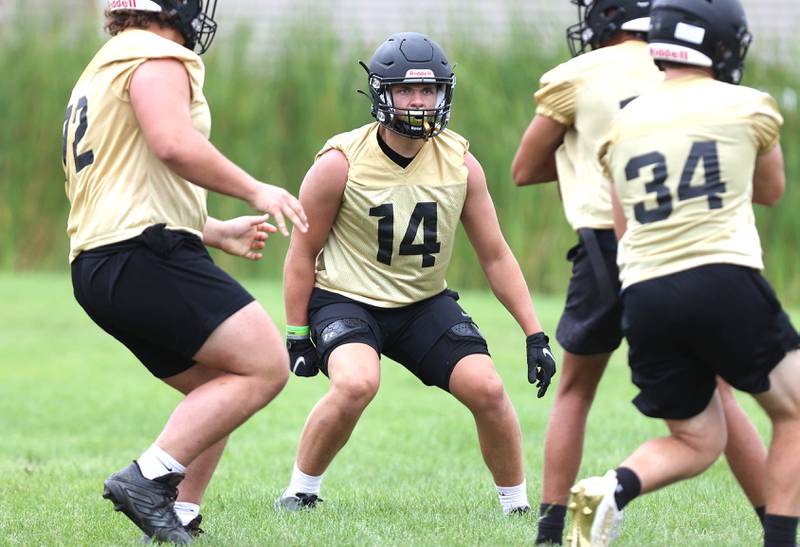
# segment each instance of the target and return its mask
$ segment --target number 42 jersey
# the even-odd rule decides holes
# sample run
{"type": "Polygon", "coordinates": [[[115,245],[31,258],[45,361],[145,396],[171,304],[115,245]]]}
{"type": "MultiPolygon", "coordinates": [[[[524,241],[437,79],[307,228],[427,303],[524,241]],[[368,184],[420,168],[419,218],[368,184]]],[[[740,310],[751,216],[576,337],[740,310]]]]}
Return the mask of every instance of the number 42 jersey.
{"type": "Polygon", "coordinates": [[[378,123],[371,124],[330,138],[317,157],[333,149],[341,150],[349,162],[348,178],[339,209],[326,242],[317,259],[316,286],[371,305],[387,308],[405,306],[435,295],[446,288],[445,274],[452,254],[455,234],[466,196],[468,171],[464,163],[469,142],[449,129],[426,142],[407,168],[400,167],[382,151],[377,139],[378,123]]]}
{"type": "Polygon", "coordinates": [[[769,95],[750,88],[731,85],[698,75],[665,80],[660,86],[636,99],[621,111],[599,149],[600,160],[615,188],[627,221],[627,230],[620,242],[618,260],[623,288],[638,282],[712,263],[725,263],[763,269],[762,252],[752,207],[753,177],[757,156],[777,146],[782,120],[775,102],[769,95]]]}

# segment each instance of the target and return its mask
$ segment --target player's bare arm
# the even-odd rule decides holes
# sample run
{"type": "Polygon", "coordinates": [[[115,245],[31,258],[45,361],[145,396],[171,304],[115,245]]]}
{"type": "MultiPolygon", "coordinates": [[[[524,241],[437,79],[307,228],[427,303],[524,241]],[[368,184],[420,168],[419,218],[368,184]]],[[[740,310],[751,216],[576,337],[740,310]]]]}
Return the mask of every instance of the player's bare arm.
{"type": "Polygon", "coordinates": [[[547,116],[537,114],[524,133],[512,164],[512,176],[516,185],[520,186],[557,180],[555,153],[563,140],[567,127],[547,116]]]}
{"type": "Polygon", "coordinates": [[[338,212],[348,175],[348,162],[343,153],[337,150],[330,150],[321,156],[308,171],[300,188],[300,201],[309,215],[315,219],[307,232],[293,231],[284,266],[284,293],[287,325],[307,325],[307,306],[314,284],[316,258],[328,237],[333,222],[338,212]]]}
{"type": "Polygon", "coordinates": [[[498,299],[518,322],[526,336],[528,381],[538,387],[537,397],[543,397],[556,371],[556,364],[549,345],[549,339],[544,333],[533,306],[528,287],[521,270],[502,233],[493,203],[487,187],[485,175],[481,166],[471,153],[465,155],[465,164],[468,168],[467,193],[461,217],[462,223],[492,290],[498,299]]]}
{"type": "Polygon", "coordinates": [[[480,164],[471,153],[466,153],[465,163],[469,171],[467,183],[467,194],[461,218],[465,230],[493,292],[517,321],[527,335],[543,331],[534,309],[527,284],[517,261],[503,236],[492,200],[488,190],[485,175],[480,164]]]}
{"type": "Polygon", "coordinates": [[[189,77],[183,64],[175,59],[154,59],[143,63],[134,73],[130,86],[131,103],[141,129],[150,150],[174,172],[192,183],[207,189],[244,200],[257,210],[272,214],[283,235],[288,235],[284,221],[284,215],[303,231],[307,228],[307,218],[299,201],[284,189],[259,182],[224,156],[205,137],[193,127],[190,108],[191,96],[189,77]]]}
{"type": "Polygon", "coordinates": [[[778,143],[770,150],[761,154],[757,157],[753,179],[753,193],[752,202],[759,204],[769,206],[775,205],[781,198],[785,190],[786,182],[785,178],[784,161],[781,147],[778,143]]]}

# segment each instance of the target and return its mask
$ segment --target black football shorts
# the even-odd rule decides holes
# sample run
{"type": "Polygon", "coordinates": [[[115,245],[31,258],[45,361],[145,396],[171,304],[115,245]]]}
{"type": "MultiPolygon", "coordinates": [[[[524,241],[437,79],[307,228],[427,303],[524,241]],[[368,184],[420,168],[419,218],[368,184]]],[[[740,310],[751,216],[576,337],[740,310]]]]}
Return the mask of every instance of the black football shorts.
{"type": "Polygon", "coordinates": [[[579,355],[589,355],[612,352],[620,345],[622,338],[621,324],[622,308],[619,294],[620,290],[619,274],[616,262],[617,244],[613,230],[581,230],[579,243],[569,250],[567,258],[572,264],[572,273],[567,292],[565,307],[556,330],[556,338],[561,346],[568,352],[579,355]]]}
{"type": "Polygon", "coordinates": [[[711,264],[633,284],[623,292],[623,330],[629,344],[629,361],[633,381],[640,391],[633,402],[644,415],[666,419],[687,419],[701,413],[708,405],[715,390],[717,374],[736,389],[755,394],[765,392],[770,388],[769,374],[788,352],[800,346],[800,338],[769,284],[758,271],[737,265],[711,264]]]}
{"type": "Polygon", "coordinates": [[[72,279],[75,298],[95,323],[122,343],[158,378],[166,378],[184,371],[195,364],[193,357],[212,333],[223,321],[255,299],[236,281],[214,264],[201,240],[193,234],[163,229],[165,225],[155,225],[145,230],[142,235],[132,239],[83,252],[72,262],[72,279]]]}
{"type": "Polygon", "coordinates": [[[376,351],[403,365],[426,385],[434,385],[449,392],[449,382],[453,369],[460,359],[471,354],[489,354],[487,343],[471,318],[457,303],[458,295],[455,291],[447,290],[435,296],[407,306],[396,308],[382,308],[362,303],[333,292],[315,288],[309,303],[309,320],[311,334],[321,358],[320,368],[326,375],[329,356],[335,348],[348,343],[361,343],[369,345],[376,351]]]}

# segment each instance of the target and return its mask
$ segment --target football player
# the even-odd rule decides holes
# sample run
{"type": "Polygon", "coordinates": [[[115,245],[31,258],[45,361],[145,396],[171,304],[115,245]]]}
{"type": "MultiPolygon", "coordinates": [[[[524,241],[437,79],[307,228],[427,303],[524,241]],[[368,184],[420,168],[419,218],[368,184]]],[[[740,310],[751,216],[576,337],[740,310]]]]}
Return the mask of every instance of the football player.
{"type": "Polygon", "coordinates": [[[284,215],[303,231],[307,225],[302,205],[285,190],[259,182],[223,156],[208,140],[211,118],[203,92],[204,65],[198,54],[208,50],[217,27],[213,17],[217,0],[107,0],[106,25],[112,37],[97,53],[76,82],[66,110],[62,156],[66,177],[66,191],[71,203],[68,225],[73,286],[76,299],[98,325],[130,349],[154,376],[186,395],[154,442],[140,457],[105,481],[104,495],[152,540],[186,543],[199,531],[199,503],[230,433],[281,391],[287,379],[287,356],[280,334],[265,311],[244,288],[212,262],[205,245],[258,261],[266,239],[276,228],[266,222],[267,215],[249,216],[223,221],[207,216],[206,197],[208,189],[245,200],[257,210],[272,215],[287,236],[284,215]]]}
{"type": "Polygon", "coordinates": [[[751,38],[740,0],[654,0],[649,37],[651,55],[665,69],[665,82],[638,97],[621,112],[600,147],[600,159],[611,181],[620,239],[618,260],[623,291],[623,330],[630,346],[629,361],[633,380],[640,392],[633,402],[644,415],[664,419],[670,435],[645,442],[614,471],[578,482],[572,490],[571,506],[580,525],[580,544],[606,545],[617,536],[623,508],[636,496],[700,474],[718,458],[726,446],[726,418],[716,384],[717,375],[737,389],[753,394],[772,422],[773,432],[765,473],[756,476],[766,487],[765,546],[795,546],[800,501],[800,459],[800,338],[760,270],[764,265],[751,202],[772,205],[780,198],[786,186],[778,131],[783,122],[774,100],[765,93],[737,85],[742,77],[743,63],[751,38]]]}
{"type": "Polygon", "coordinates": [[[285,264],[284,279],[288,345],[293,373],[307,377],[321,370],[329,377],[330,389],[311,411],[302,433],[290,483],[275,504],[277,508],[300,509],[316,505],[323,473],[348,439],[361,414],[379,388],[381,354],[399,362],[423,383],[449,392],[473,413],[484,460],[494,479],[503,509],[507,513],[528,512],[519,422],[488,352],[486,341],[470,315],[457,303],[458,294],[448,288],[444,277],[453,249],[457,224],[462,223],[495,294],[517,321],[527,337],[528,381],[538,383],[538,395],[543,397],[556,368],[547,338],[537,318],[524,277],[501,232],[481,165],[469,151],[467,139],[447,129],[456,79],[444,51],[424,34],[410,32],[393,35],[380,45],[366,68],[373,115],[377,121],[331,138],[320,151],[301,185],[300,200],[315,222],[306,233],[294,231],[285,264]]]}
{"type": "MultiPolygon", "coordinates": [[[[567,220],[578,235],[578,243],[566,254],[573,267],[565,307],[555,334],[564,351],[563,366],[545,437],[542,497],[537,543],[561,544],[570,487],[575,481],[581,461],[586,420],[599,382],[613,351],[620,345],[622,337],[619,275],[616,263],[617,243],[613,228],[610,187],[597,159],[596,148],[618,112],[635,97],[659,84],[664,78],[647,51],[646,35],[649,25],[650,2],[633,0],[572,0],[578,7],[579,22],[567,28],[567,40],[573,58],[541,76],[536,115],[523,136],[512,166],[513,180],[519,186],[557,180],[567,220]]],[[[728,455],[734,473],[759,514],[763,517],[764,485],[754,478],[763,470],[766,451],[754,427],[734,399],[729,386],[721,385],[729,427],[732,431],[728,455]]]]}

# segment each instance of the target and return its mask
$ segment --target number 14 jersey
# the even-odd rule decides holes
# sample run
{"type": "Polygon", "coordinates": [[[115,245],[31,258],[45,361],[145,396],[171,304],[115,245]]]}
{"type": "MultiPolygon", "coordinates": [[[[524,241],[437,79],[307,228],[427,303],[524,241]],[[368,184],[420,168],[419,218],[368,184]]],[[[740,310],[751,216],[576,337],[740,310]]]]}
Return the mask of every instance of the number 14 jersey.
{"type": "Polygon", "coordinates": [[[400,167],[382,151],[377,139],[378,123],[371,124],[331,138],[320,151],[317,157],[332,149],[342,151],[349,163],[348,178],[338,213],[316,265],[316,286],[371,305],[388,308],[405,306],[435,295],[446,288],[445,274],[452,254],[456,230],[466,197],[468,171],[463,161],[469,142],[449,129],[426,142],[407,168],[400,167]]]}
{"type": "Polygon", "coordinates": [[[707,77],[690,76],[668,80],[635,100],[621,111],[599,150],[600,160],[614,185],[627,221],[627,231],[619,243],[618,262],[623,286],[712,263],[725,263],[763,269],[762,252],[752,207],[753,177],[757,156],[772,149],[778,142],[782,120],[774,100],[768,95],[753,89],[719,82],[707,77]]]}

